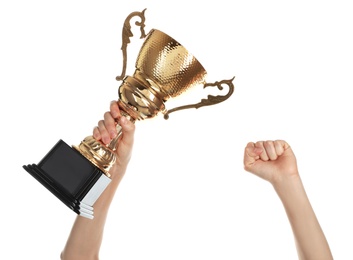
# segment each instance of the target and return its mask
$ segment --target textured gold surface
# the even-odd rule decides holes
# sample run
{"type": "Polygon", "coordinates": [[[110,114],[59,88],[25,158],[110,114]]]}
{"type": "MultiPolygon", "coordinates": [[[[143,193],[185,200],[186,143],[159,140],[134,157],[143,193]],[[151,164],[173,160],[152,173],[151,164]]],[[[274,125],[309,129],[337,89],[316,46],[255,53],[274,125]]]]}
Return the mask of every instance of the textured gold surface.
{"type": "Polygon", "coordinates": [[[183,46],[171,37],[161,31],[153,29],[147,36],[141,49],[136,62],[136,70],[134,76],[139,79],[144,78],[151,83],[152,87],[156,88],[162,95],[164,100],[178,96],[188,90],[189,88],[199,84],[203,84],[207,73],[203,67],[194,56],[187,51],[183,46]]]}

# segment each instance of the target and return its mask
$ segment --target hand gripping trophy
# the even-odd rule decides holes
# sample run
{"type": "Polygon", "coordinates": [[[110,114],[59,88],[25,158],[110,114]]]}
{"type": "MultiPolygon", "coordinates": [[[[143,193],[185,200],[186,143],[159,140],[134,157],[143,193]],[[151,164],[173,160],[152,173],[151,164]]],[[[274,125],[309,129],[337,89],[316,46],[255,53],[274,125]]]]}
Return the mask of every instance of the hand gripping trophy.
{"type": "MultiPolygon", "coordinates": [[[[122,74],[115,79],[122,82],[119,88],[119,94],[118,105],[123,115],[133,122],[156,117],[159,113],[163,114],[165,119],[169,118],[169,114],[178,110],[203,107],[220,103],[229,98],[233,93],[234,87],[232,82],[234,78],[213,83],[206,83],[205,79],[207,72],[195,57],[188,52],[180,43],[161,31],[153,29],[146,35],[144,29],[145,23],[144,9],[142,12],[132,12],[125,20],[122,32],[122,41],[123,65],[122,74]],[[202,99],[199,103],[182,106],[168,110],[165,105],[168,100],[179,96],[190,89],[199,85],[205,87],[216,87],[221,91],[224,85],[228,85],[229,91],[225,96],[216,96],[208,95],[208,99],[202,99]],[[127,59],[127,46],[132,35],[130,21],[134,17],[139,17],[141,21],[134,23],[140,27],[141,37],[145,39],[137,58],[135,65],[136,69],[133,76],[125,76],[127,59]]],[[[115,150],[121,135],[121,127],[117,124],[117,136],[106,146],[92,136],[85,137],[79,145],[70,147],[63,140],[59,140],[55,145],[38,164],[23,165],[23,168],[71,209],[78,214],[91,219],[94,217],[93,205],[110,182],[109,171],[117,159],[115,150]]]]}

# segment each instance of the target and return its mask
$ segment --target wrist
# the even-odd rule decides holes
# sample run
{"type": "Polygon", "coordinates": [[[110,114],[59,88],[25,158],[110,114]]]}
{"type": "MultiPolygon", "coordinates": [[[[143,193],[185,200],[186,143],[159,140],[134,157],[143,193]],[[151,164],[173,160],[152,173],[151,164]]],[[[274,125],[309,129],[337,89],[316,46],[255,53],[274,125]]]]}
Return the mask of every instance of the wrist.
{"type": "Polygon", "coordinates": [[[120,183],[124,176],[127,168],[117,164],[115,164],[109,171],[111,182],[112,186],[117,185],[120,183]]]}
{"type": "Polygon", "coordinates": [[[294,189],[302,188],[303,186],[298,172],[288,175],[281,176],[273,180],[272,181],[271,183],[274,188],[276,191],[276,192],[281,194],[287,192],[289,192],[294,189]]]}

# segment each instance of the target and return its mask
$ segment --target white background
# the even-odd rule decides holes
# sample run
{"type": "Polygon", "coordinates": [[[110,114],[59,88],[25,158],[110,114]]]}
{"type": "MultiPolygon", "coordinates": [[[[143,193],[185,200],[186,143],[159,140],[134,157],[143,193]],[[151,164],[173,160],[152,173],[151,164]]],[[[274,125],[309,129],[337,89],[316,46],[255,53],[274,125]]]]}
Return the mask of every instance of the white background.
{"type": "MultiPolygon", "coordinates": [[[[352,135],[353,39],[352,35],[353,19],[350,1],[302,1],[202,1],[38,1],[1,1],[0,8],[1,163],[1,254],[8,259],[58,259],[76,215],[42,186],[21,167],[25,164],[37,163],[60,138],[73,146],[92,133],[92,129],[108,109],[111,100],[116,99],[120,83],[114,79],[122,69],[121,31],[124,20],[131,12],[146,9],[146,32],[153,28],[166,32],[185,46],[206,68],[210,82],[234,77],[235,92],[230,99],[219,105],[171,114],[170,119],[159,118],[137,122],[133,159],[112,204],[101,252],[101,259],[186,259],[289,259],[297,259],[292,233],[281,203],[269,184],[242,169],[243,150],[247,142],[271,139],[286,139],[296,154],[304,185],[336,259],[353,259],[352,244],[353,240],[352,135]]],[[[134,36],[129,50],[127,76],[133,73],[137,50],[142,43],[138,28],[133,26],[134,36]]]]}

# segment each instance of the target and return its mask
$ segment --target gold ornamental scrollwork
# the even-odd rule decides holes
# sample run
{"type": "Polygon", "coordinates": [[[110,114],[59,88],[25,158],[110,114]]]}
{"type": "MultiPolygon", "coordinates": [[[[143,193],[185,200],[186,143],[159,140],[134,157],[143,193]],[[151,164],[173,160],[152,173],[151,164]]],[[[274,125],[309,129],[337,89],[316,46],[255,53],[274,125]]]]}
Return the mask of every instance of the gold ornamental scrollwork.
{"type": "Polygon", "coordinates": [[[140,27],[141,34],[140,39],[146,38],[146,34],[144,29],[145,25],[145,18],[144,14],[146,9],[145,8],[142,12],[138,12],[138,11],[130,13],[125,20],[122,31],[122,44],[121,48],[123,57],[123,66],[121,75],[116,77],[116,80],[119,81],[124,79],[126,73],[127,55],[127,47],[130,42],[130,37],[133,37],[133,34],[131,30],[131,25],[130,20],[134,17],[140,17],[141,21],[136,21],[135,24],[136,25],[140,27]]]}
{"type": "Polygon", "coordinates": [[[208,95],[207,99],[203,99],[198,103],[186,105],[174,108],[167,111],[164,115],[164,119],[168,119],[170,113],[181,110],[186,109],[194,108],[197,109],[204,106],[208,106],[220,103],[224,101],[230,97],[233,94],[234,90],[234,85],[232,82],[235,77],[231,79],[227,80],[217,81],[213,83],[205,83],[203,87],[203,88],[210,87],[216,87],[220,90],[223,90],[223,84],[227,85],[229,89],[227,94],[222,96],[223,95],[211,96],[213,95],[208,95]]]}

